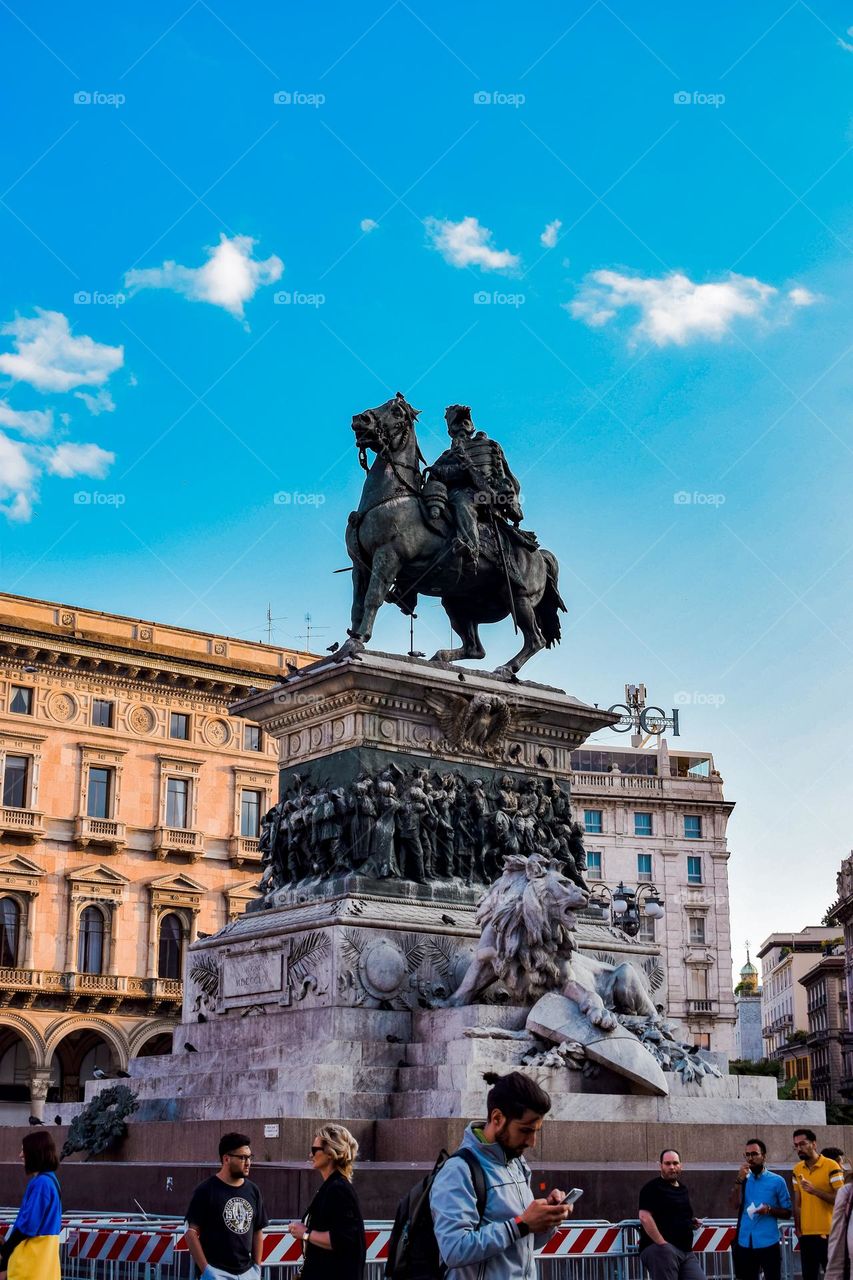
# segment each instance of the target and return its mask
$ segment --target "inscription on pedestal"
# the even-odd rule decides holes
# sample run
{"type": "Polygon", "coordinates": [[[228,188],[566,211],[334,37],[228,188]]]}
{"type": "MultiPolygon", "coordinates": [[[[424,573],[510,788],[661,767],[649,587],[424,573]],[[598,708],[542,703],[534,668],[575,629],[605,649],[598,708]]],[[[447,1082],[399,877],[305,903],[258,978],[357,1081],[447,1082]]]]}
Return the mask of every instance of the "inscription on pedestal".
{"type": "Polygon", "coordinates": [[[235,954],[229,953],[223,968],[221,1001],[223,1008],[270,1003],[288,1004],[290,1000],[287,966],[287,958],[279,945],[268,948],[235,954]]]}

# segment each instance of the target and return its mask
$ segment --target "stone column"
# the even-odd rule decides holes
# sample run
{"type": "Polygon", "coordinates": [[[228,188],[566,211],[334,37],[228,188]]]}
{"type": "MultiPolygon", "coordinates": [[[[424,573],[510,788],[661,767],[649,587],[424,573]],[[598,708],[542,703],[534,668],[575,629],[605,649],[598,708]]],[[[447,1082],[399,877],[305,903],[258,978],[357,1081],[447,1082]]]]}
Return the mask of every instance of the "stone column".
{"type": "Polygon", "coordinates": [[[34,969],[34,937],[35,929],[36,895],[32,894],[26,898],[26,910],[23,928],[23,953],[20,963],[24,969],[34,969]]]}
{"type": "Polygon", "coordinates": [[[47,1093],[50,1086],[50,1070],[46,1068],[32,1068],[30,1074],[29,1084],[31,1104],[31,1114],[40,1120],[43,1120],[47,1093]]]}
{"type": "Polygon", "coordinates": [[[158,909],[152,907],[149,919],[148,940],[148,952],[146,966],[146,976],[150,979],[155,979],[157,975],[158,929],[160,914],[158,909]]]}

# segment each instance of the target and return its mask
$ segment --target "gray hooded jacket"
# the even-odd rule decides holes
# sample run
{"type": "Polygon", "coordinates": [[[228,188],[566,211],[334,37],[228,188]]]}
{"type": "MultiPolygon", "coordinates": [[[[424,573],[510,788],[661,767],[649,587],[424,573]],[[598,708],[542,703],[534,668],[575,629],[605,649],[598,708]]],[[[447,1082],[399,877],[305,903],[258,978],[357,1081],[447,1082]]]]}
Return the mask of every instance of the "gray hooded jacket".
{"type": "Polygon", "coordinates": [[[475,1153],[485,1171],[487,1198],[483,1217],[480,1223],[471,1173],[461,1159],[449,1159],[436,1176],[430,1196],[434,1228],[442,1260],[448,1268],[447,1280],[536,1280],[535,1252],[550,1239],[553,1231],[522,1237],[514,1220],[534,1199],[530,1186],[530,1169],[524,1157],[509,1158],[500,1144],[481,1142],[473,1131],[483,1126],[471,1124],[466,1128],[461,1145],[475,1153]]]}

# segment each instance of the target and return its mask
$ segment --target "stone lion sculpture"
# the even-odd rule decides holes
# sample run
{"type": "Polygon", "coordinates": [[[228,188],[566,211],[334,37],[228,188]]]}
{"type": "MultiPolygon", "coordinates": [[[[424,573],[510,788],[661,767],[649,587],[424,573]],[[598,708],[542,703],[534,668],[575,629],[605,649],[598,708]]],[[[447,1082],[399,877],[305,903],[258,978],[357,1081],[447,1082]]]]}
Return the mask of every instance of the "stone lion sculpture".
{"type": "Polygon", "coordinates": [[[444,1004],[451,1006],[469,1005],[495,981],[502,981],[514,1002],[530,1005],[549,992],[557,992],[574,1001],[583,1015],[598,1029],[611,1032],[618,1024],[617,1014],[638,1016],[657,1022],[660,1016],[638,971],[628,963],[612,965],[580,953],[575,947],[576,911],[587,905],[588,893],[561,873],[558,864],[536,854],[528,856],[512,855],[507,858],[502,876],[493,884],[479,904],[475,922],[483,930],[472,962],[458,990],[444,1004]]]}

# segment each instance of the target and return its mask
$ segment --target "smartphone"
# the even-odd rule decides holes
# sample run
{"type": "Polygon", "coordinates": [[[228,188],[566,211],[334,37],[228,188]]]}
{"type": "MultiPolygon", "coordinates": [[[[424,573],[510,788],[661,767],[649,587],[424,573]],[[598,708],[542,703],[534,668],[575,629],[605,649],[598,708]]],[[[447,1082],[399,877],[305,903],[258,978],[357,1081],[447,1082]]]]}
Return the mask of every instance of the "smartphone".
{"type": "Polygon", "coordinates": [[[568,1192],[564,1203],[567,1204],[574,1204],[584,1193],[583,1189],[575,1187],[568,1192]]]}

